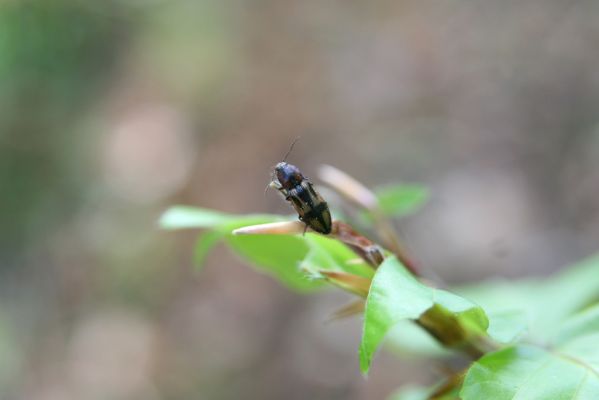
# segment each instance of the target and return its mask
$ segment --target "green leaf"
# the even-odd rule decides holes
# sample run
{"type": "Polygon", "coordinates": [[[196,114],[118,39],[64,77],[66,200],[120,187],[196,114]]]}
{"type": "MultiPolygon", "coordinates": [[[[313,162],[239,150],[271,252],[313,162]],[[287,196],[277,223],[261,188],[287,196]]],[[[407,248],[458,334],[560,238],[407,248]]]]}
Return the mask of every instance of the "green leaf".
{"type": "Polygon", "coordinates": [[[599,371],[596,364],[599,354],[598,338],[596,334],[585,343],[579,343],[572,348],[564,347],[553,351],[529,345],[520,345],[506,348],[484,356],[472,365],[467,374],[460,395],[463,400],[510,400],[514,399],[531,400],[563,400],[567,399],[594,400],[599,398],[599,371]]]}
{"type": "MultiPolygon", "coordinates": [[[[587,329],[583,327],[571,328],[564,321],[576,311],[597,299],[599,291],[599,270],[598,258],[594,257],[583,261],[572,267],[564,270],[552,277],[542,280],[498,281],[481,283],[464,287],[452,288],[455,292],[473,301],[483,307],[489,319],[488,334],[498,342],[509,343],[524,336],[537,342],[550,343],[555,340],[564,341],[560,337],[567,334],[566,329],[587,329]]],[[[427,334],[407,325],[406,329],[393,329],[390,333],[390,344],[402,353],[415,354],[431,357],[442,357],[447,355],[448,351],[440,351],[439,345],[422,337],[427,334]]],[[[580,318],[591,318],[591,314],[581,314],[580,318]]]]}
{"type": "Polygon", "coordinates": [[[426,286],[417,280],[393,257],[389,257],[379,267],[372,282],[366,305],[362,341],[360,347],[360,365],[362,373],[367,373],[373,356],[376,350],[389,329],[399,322],[406,319],[417,320],[426,324],[433,332],[440,332],[451,340],[444,344],[451,346],[459,346],[475,336],[483,335],[488,326],[488,320],[483,310],[472,302],[451,293],[426,286]]]}
{"type": "Polygon", "coordinates": [[[318,270],[328,270],[345,272],[367,278],[372,278],[374,274],[374,269],[365,262],[355,253],[345,245],[337,240],[314,234],[306,234],[306,239],[310,248],[310,250],[302,263],[302,268],[316,275],[318,270]]]}
{"type": "Polygon", "coordinates": [[[410,320],[399,321],[395,326],[393,326],[387,334],[385,341],[391,351],[393,351],[400,355],[414,356],[432,358],[445,358],[454,354],[449,350],[445,348],[429,334],[410,320]]]}
{"type": "Polygon", "coordinates": [[[271,218],[267,216],[257,216],[243,220],[238,220],[222,226],[218,229],[225,234],[225,242],[234,252],[260,271],[270,274],[292,289],[300,291],[306,291],[321,286],[321,282],[308,279],[299,267],[300,263],[306,256],[309,249],[309,244],[303,236],[295,235],[233,235],[232,231],[243,226],[272,222],[271,218]]]}
{"type": "Polygon", "coordinates": [[[328,270],[345,272],[368,278],[372,277],[374,273],[373,268],[363,262],[354,263],[359,257],[350,249],[338,241],[313,233],[307,233],[303,235],[233,235],[229,232],[239,227],[270,222],[270,216],[257,216],[252,219],[246,219],[242,221],[235,221],[220,228],[221,232],[227,232],[225,239],[227,244],[239,255],[255,267],[274,276],[292,289],[303,291],[321,287],[323,282],[314,279],[317,270],[328,270]],[[307,276],[306,271],[314,273],[312,277],[307,276]]]}
{"type": "Polygon", "coordinates": [[[269,273],[291,288],[302,291],[318,286],[319,282],[313,280],[309,280],[299,268],[299,264],[304,258],[308,252],[308,246],[305,240],[300,237],[284,235],[228,235],[226,239],[227,244],[239,255],[259,270],[269,273]]]}
{"type": "Polygon", "coordinates": [[[305,239],[299,236],[277,235],[233,235],[232,230],[244,226],[273,222],[286,219],[276,215],[260,215],[256,214],[244,215],[228,214],[206,209],[186,206],[175,206],[165,212],[160,221],[161,226],[168,229],[197,228],[208,228],[212,230],[203,234],[196,245],[195,254],[196,263],[200,266],[207,254],[219,240],[223,239],[230,248],[256,268],[275,277],[284,284],[295,290],[303,291],[320,286],[321,283],[310,280],[297,268],[308,252],[308,245],[305,239]]]}
{"type": "Polygon", "coordinates": [[[418,210],[427,200],[429,196],[429,191],[426,187],[418,185],[398,184],[399,185],[388,186],[375,190],[377,196],[380,208],[385,215],[398,217],[411,214],[418,210]]]}
{"type": "Polygon", "coordinates": [[[595,331],[594,333],[576,337],[566,343],[562,344],[558,347],[567,356],[571,357],[573,362],[578,362],[581,366],[583,363],[585,367],[593,370],[596,378],[599,378],[599,332],[595,331]]]}
{"type": "Polygon", "coordinates": [[[222,225],[234,220],[235,216],[207,209],[187,206],[172,206],[160,217],[159,224],[162,228],[169,229],[202,228],[213,228],[217,226],[222,225]]]}
{"type": "Polygon", "coordinates": [[[208,231],[199,236],[195,246],[194,253],[194,260],[195,264],[198,269],[202,267],[206,258],[208,254],[220,240],[222,240],[224,237],[223,233],[219,231],[208,231]]]}
{"type": "Polygon", "coordinates": [[[528,325],[529,337],[535,341],[548,343],[556,334],[566,318],[599,299],[599,256],[595,256],[566,269],[552,277],[544,280],[524,280],[512,282],[506,281],[486,282],[460,288],[453,288],[456,292],[465,296],[479,304],[487,311],[493,327],[493,316],[508,312],[521,312],[523,321],[528,325]]]}
{"type": "Polygon", "coordinates": [[[231,224],[238,227],[255,223],[264,223],[284,220],[289,219],[278,215],[268,214],[252,214],[242,215],[230,214],[208,209],[190,206],[183,206],[173,206],[163,213],[159,220],[159,224],[162,228],[169,229],[206,228],[218,229],[231,224]]]}
{"type": "Polygon", "coordinates": [[[595,305],[574,315],[565,322],[557,334],[554,342],[559,344],[578,337],[597,332],[599,332],[599,304],[595,304],[595,305]]]}
{"type": "Polygon", "coordinates": [[[489,320],[489,327],[487,331],[492,338],[501,343],[509,343],[514,341],[524,334],[527,330],[529,324],[527,314],[520,310],[510,310],[490,312],[486,309],[489,320]]]}
{"type": "Polygon", "coordinates": [[[301,263],[305,262],[303,267],[311,270],[322,269],[346,272],[368,278],[373,277],[374,270],[364,262],[355,262],[359,257],[346,246],[336,240],[309,233],[305,235],[233,235],[232,231],[237,228],[283,220],[288,218],[275,215],[240,215],[228,214],[206,209],[184,206],[176,206],[166,211],[160,220],[160,226],[169,229],[196,228],[206,228],[211,229],[200,237],[195,248],[195,263],[200,266],[208,253],[221,238],[232,250],[254,267],[273,276],[292,289],[303,291],[322,286],[322,282],[311,279],[299,268],[301,263]]]}
{"type": "Polygon", "coordinates": [[[541,322],[546,325],[539,328],[542,329],[553,327],[560,326],[565,318],[591,304],[599,301],[599,254],[578,263],[571,267],[567,268],[550,279],[541,286],[541,295],[539,299],[538,309],[544,317],[541,322]]]}

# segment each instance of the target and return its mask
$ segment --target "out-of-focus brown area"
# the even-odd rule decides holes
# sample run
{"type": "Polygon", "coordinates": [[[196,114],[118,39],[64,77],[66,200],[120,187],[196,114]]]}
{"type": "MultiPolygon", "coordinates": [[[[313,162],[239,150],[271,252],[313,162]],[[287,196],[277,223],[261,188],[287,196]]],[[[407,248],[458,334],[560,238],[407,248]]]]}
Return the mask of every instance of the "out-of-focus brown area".
{"type": "Polygon", "coordinates": [[[313,177],[320,162],[335,165],[371,186],[399,182],[421,182],[431,187],[432,199],[420,213],[398,224],[416,261],[449,282],[472,281],[483,277],[545,275],[596,250],[599,237],[599,23],[598,1],[521,0],[517,1],[377,1],[373,2],[263,1],[13,1],[0,4],[0,398],[21,400],[176,399],[382,399],[403,382],[426,383],[441,375],[433,364],[379,354],[367,381],[358,373],[359,318],[326,324],[327,317],[350,299],[336,291],[309,296],[291,293],[273,280],[246,267],[222,247],[211,253],[201,273],[191,267],[195,233],[172,234],[158,230],[156,219],[169,204],[184,203],[238,213],[261,212],[291,213],[289,206],[275,194],[263,194],[272,166],[281,159],[295,137],[302,136],[289,160],[313,177]]]}

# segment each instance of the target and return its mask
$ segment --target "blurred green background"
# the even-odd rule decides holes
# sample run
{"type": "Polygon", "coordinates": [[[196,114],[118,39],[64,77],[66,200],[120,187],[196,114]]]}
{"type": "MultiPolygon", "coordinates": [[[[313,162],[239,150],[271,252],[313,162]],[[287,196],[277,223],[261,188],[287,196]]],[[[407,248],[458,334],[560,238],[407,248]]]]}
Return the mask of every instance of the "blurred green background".
{"type": "Polygon", "coordinates": [[[191,266],[195,233],[175,234],[157,230],[156,219],[169,204],[184,203],[239,213],[258,212],[291,213],[288,205],[275,194],[263,195],[273,165],[280,160],[295,137],[302,136],[289,160],[313,177],[319,163],[332,163],[372,186],[398,182],[421,182],[431,187],[432,201],[419,213],[398,224],[415,258],[449,282],[466,282],[487,277],[545,275],[596,251],[599,240],[599,2],[546,0],[490,1],[208,1],[174,0],[48,1],[6,0],[0,6],[0,398],[21,400],[114,399],[380,399],[404,382],[426,383],[439,372],[422,361],[404,361],[382,353],[366,381],[358,373],[359,318],[325,325],[328,315],[348,300],[337,291],[308,296],[290,293],[276,282],[247,268],[220,247],[210,255],[201,274],[191,266]]]}

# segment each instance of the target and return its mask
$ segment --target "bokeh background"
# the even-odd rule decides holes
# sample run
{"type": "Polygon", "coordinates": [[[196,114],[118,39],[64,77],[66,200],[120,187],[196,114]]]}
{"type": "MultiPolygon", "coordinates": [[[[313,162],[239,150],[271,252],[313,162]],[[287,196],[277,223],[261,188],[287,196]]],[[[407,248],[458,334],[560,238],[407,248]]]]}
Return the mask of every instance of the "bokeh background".
{"type": "Polygon", "coordinates": [[[171,204],[190,204],[238,213],[261,212],[290,213],[288,205],[275,194],[262,194],[273,165],[282,158],[295,137],[302,136],[289,160],[314,177],[318,164],[331,163],[372,186],[401,182],[421,182],[431,188],[432,198],[421,212],[398,223],[407,244],[417,261],[451,284],[491,277],[544,276],[599,249],[599,2],[593,0],[417,1],[234,1],[203,0],[5,1],[0,4],[0,398],[13,400],[128,399],[383,399],[403,382],[427,383],[440,374],[435,365],[380,353],[367,381],[358,373],[359,318],[328,324],[326,318],[349,298],[336,291],[307,296],[292,293],[273,280],[245,266],[223,248],[215,249],[200,272],[192,264],[195,234],[159,231],[156,218],[171,204]]]}

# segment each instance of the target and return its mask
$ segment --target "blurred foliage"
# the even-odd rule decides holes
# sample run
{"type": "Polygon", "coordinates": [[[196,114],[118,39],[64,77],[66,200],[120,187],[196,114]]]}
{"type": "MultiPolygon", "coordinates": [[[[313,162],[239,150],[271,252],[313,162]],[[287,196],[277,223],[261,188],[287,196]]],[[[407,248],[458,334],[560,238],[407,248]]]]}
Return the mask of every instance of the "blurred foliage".
{"type": "Polygon", "coordinates": [[[16,378],[22,367],[22,363],[19,345],[17,342],[12,322],[3,310],[0,309],[0,388],[12,387],[16,378]]]}
{"type": "Polygon", "coordinates": [[[105,10],[109,15],[100,13],[92,2],[63,0],[45,1],[4,1],[0,7],[0,81],[2,85],[0,92],[0,180],[2,184],[3,198],[0,217],[4,225],[0,233],[0,256],[5,257],[18,254],[23,245],[37,237],[50,233],[55,222],[67,217],[81,201],[86,180],[86,172],[90,167],[87,158],[85,132],[79,131],[77,126],[80,116],[101,92],[102,84],[111,73],[118,53],[126,43],[126,31],[119,20],[109,17],[111,10],[108,4],[105,10]]]}
{"type": "Polygon", "coordinates": [[[429,196],[429,192],[426,187],[419,185],[398,184],[396,185],[383,187],[376,190],[379,206],[385,215],[392,217],[398,217],[412,214],[425,204],[429,196]]]}

